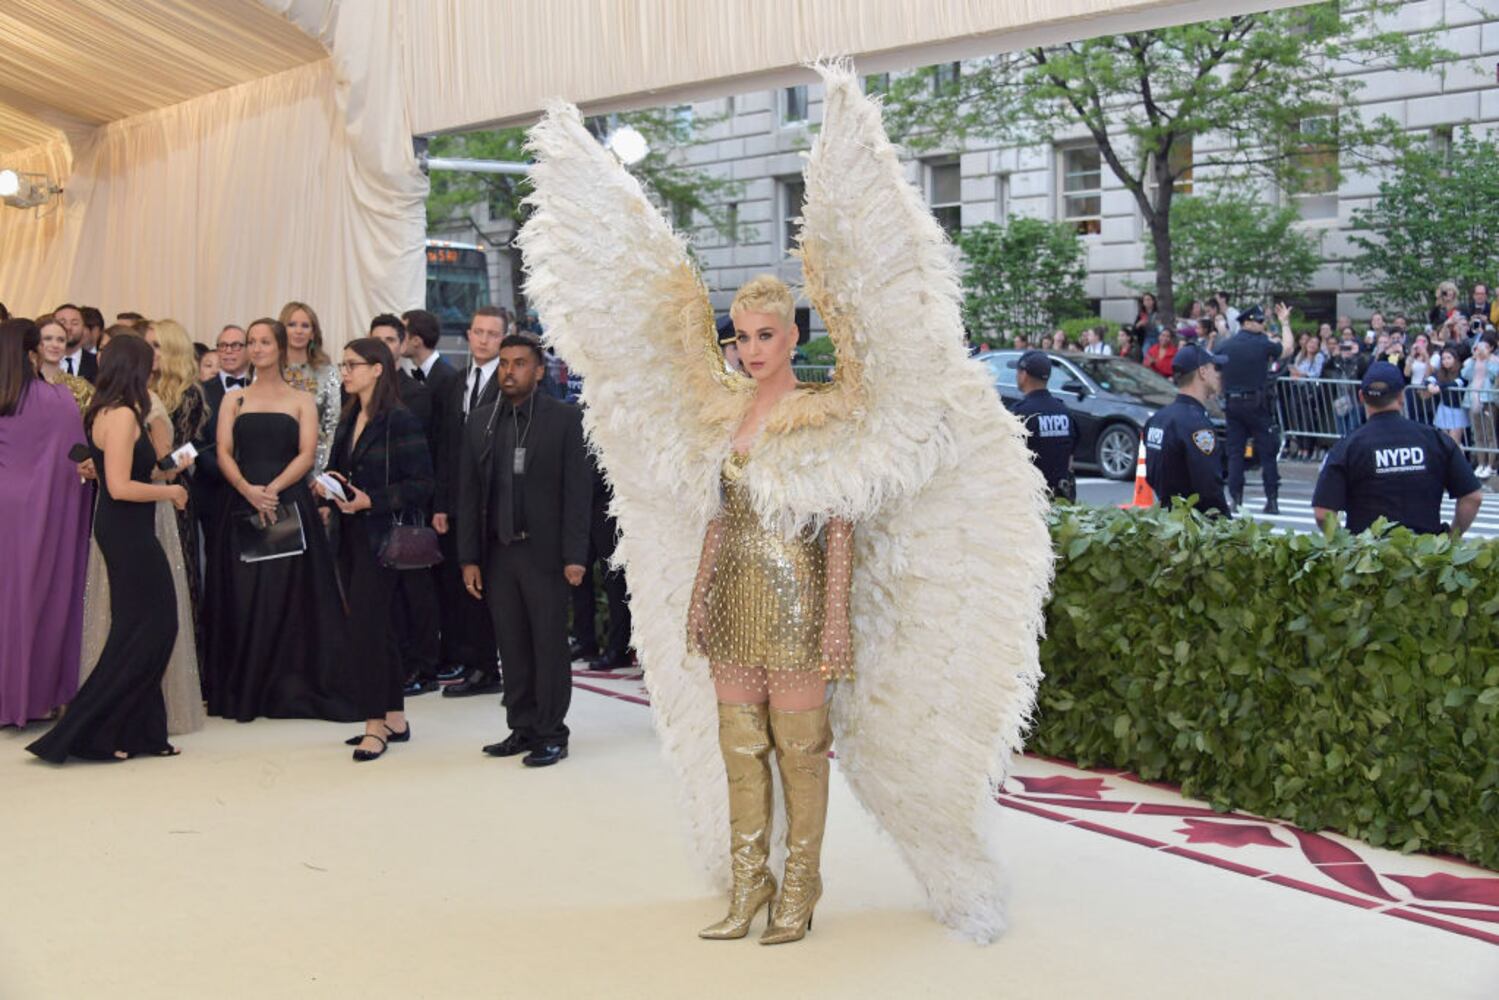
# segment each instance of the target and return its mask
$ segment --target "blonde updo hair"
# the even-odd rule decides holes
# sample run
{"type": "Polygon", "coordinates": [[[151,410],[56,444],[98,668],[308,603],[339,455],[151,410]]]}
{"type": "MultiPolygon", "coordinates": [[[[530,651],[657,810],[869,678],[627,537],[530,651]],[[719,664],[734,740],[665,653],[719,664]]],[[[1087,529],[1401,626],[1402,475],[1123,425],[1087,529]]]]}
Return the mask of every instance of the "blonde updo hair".
{"type": "Polygon", "coordinates": [[[739,288],[735,295],[729,310],[732,319],[746,312],[756,312],[774,314],[785,327],[795,326],[795,298],[790,288],[783,281],[771,274],[761,274],[751,279],[739,288]]]}

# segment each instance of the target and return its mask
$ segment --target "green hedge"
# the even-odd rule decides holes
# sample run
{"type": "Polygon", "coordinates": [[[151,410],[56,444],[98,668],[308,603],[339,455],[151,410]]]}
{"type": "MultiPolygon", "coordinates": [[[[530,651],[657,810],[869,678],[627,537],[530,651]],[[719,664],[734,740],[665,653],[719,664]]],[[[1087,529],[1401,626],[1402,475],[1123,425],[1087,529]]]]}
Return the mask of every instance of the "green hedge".
{"type": "Polygon", "coordinates": [[[1449,852],[1499,870],[1499,542],[1459,542],[1397,530],[1382,534],[1275,533],[1251,520],[1209,520],[1187,509],[1131,511],[1063,506],[1051,515],[1058,562],[1041,659],[1045,672],[1031,749],[1086,765],[1124,767],[1145,778],[1169,781],[1220,810],[1240,809],[1405,850],[1449,852]]]}

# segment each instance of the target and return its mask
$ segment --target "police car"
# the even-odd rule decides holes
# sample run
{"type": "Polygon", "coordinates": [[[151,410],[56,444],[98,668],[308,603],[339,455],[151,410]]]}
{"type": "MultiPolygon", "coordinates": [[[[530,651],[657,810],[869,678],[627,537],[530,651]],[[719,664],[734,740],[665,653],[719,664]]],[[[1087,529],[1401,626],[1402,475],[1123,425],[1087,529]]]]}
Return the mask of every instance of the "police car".
{"type": "MultiPolygon", "coordinates": [[[[1066,404],[1080,431],[1073,464],[1079,469],[1094,470],[1111,479],[1127,481],[1135,477],[1141,431],[1157,410],[1176,399],[1176,387],[1167,379],[1131,360],[1107,356],[1047,352],[1054,365],[1047,389],[1066,404]]],[[[990,368],[998,391],[1006,407],[1012,410],[1022,397],[1016,384],[1016,364],[1024,351],[1006,350],[983,353],[977,358],[990,368]]],[[[1226,426],[1223,411],[1215,400],[1207,409],[1220,443],[1224,439],[1226,426]]]]}

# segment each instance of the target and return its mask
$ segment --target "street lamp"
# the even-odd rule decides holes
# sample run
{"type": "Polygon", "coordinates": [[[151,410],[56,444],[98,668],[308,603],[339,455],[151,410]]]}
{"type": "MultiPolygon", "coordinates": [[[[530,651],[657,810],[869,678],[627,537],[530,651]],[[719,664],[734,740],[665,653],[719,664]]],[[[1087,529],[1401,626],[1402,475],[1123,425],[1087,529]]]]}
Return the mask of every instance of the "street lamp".
{"type": "Polygon", "coordinates": [[[645,158],[650,152],[649,144],[643,135],[632,126],[625,125],[612,132],[605,145],[627,166],[633,166],[645,158]]]}

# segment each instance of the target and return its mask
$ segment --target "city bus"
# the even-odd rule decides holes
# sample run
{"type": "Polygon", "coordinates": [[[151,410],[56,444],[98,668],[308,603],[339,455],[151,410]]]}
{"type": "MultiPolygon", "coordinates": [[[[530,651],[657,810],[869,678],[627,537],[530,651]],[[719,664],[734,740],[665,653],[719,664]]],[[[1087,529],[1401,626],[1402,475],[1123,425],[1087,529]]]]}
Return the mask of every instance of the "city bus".
{"type": "Polygon", "coordinates": [[[477,308],[491,304],[489,270],[486,249],[480,245],[438,240],[426,240],[426,309],[435,315],[440,323],[444,350],[466,351],[465,335],[471,318],[477,308]]]}

